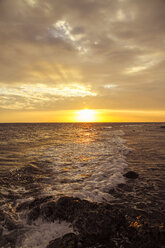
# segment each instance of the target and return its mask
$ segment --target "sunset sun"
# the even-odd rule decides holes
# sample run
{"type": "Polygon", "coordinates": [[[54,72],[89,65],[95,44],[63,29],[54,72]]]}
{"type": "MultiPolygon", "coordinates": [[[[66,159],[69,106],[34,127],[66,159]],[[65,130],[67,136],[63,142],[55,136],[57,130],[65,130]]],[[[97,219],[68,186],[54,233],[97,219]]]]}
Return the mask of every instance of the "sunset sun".
{"type": "Polygon", "coordinates": [[[96,121],[96,111],[94,110],[85,109],[83,110],[77,111],[76,121],[83,122],[92,122],[96,121]]]}

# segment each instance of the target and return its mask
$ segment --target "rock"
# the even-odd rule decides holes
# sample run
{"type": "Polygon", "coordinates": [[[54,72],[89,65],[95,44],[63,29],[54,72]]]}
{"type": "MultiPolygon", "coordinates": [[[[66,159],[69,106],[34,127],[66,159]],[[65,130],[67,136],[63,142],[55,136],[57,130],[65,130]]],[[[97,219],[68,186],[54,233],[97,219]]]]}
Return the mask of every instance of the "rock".
{"type": "Polygon", "coordinates": [[[20,204],[17,206],[16,211],[19,212],[29,209],[29,206],[31,202],[27,201],[25,202],[24,202],[20,204]]]}
{"type": "Polygon", "coordinates": [[[2,236],[3,232],[3,228],[1,226],[0,228],[0,238],[2,236]]]}
{"type": "Polygon", "coordinates": [[[133,246],[130,247],[137,247],[144,248],[163,248],[165,243],[165,237],[164,232],[160,232],[159,230],[155,228],[155,229],[152,228],[147,226],[146,228],[142,229],[140,230],[142,231],[135,231],[131,233],[133,234],[129,236],[130,242],[131,242],[133,246]]]}
{"type": "Polygon", "coordinates": [[[5,219],[5,215],[3,211],[1,209],[0,212],[0,221],[3,221],[5,219]]]}
{"type": "Polygon", "coordinates": [[[35,200],[31,201],[27,201],[22,203],[17,206],[16,211],[19,212],[23,211],[24,210],[31,209],[35,207],[39,206],[44,203],[50,200],[51,198],[52,200],[52,196],[48,196],[46,197],[36,198],[35,200]]]}
{"type": "Polygon", "coordinates": [[[65,235],[61,238],[56,239],[52,241],[51,241],[47,247],[48,248],[75,248],[79,247],[77,245],[77,237],[74,233],[70,233],[65,235]]]}
{"type": "Polygon", "coordinates": [[[52,200],[52,196],[49,196],[45,197],[37,198],[29,204],[29,209],[31,209],[35,207],[39,206],[44,203],[50,200],[51,198],[52,200]]]}
{"type": "Polygon", "coordinates": [[[115,195],[116,194],[116,190],[113,188],[111,188],[108,193],[111,194],[115,195]]]}
{"type": "MultiPolygon", "coordinates": [[[[80,233],[79,238],[84,242],[83,247],[86,247],[87,244],[92,245],[98,243],[98,244],[103,243],[101,244],[109,243],[110,239],[113,235],[121,230],[121,228],[124,229],[126,225],[126,221],[125,216],[121,214],[119,210],[115,209],[111,206],[107,204],[103,204],[91,203],[87,201],[76,198],[68,197],[62,197],[56,202],[51,202],[44,205],[41,210],[42,216],[48,220],[53,221],[57,219],[64,220],[72,223],[74,229],[80,233]]],[[[58,242],[62,242],[59,239],[58,242]]]]}
{"type": "Polygon", "coordinates": [[[31,224],[31,222],[36,220],[40,215],[40,208],[38,207],[33,208],[30,212],[29,214],[28,212],[28,222],[27,220],[28,224],[31,224]]]}
{"type": "Polygon", "coordinates": [[[87,202],[89,201],[83,200],[78,199],[80,198],[66,197],[61,197],[57,202],[53,201],[47,203],[42,206],[41,210],[41,214],[44,218],[48,220],[53,221],[58,219],[63,220],[70,222],[74,221],[78,216],[82,214],[82,212],[91,209],[95,209],[97,205],[98,204],[87,202]]]}
{"type": "Polygon", "coordinates": [[[53,220],[58,219],[58,216],[57,218],[55,217],[56,209],[56,202],[54,201],[50,201],[52,202],[49,202],[45,204],[41,207],[41,216],[45,219],[49,221],[55,221],[53,220]]]}
{"type": "Polygon", "coordinates": [[[165,128],[165,125],[164,125],[162,126],[161,127],[161,128],[165,128]]]}
{"type": "Polygon", "coordinates": [[[3,236],[2,237],[0,240],[0,247],[7,248],[15,248],[16,246],[17,241],[20,234],[20,231],[16,230],[15,230],[11,232],[10,233],[3,236]]]}
{"type": "MultiPolygon", "coordinates": [[[[149,248],[161,248],[164,243],[164,224],[157,230],[154,228],[152,229],[145,225],[141,218],[137,217],[138,215],[144,216],[143,212],[138,210],[118,207],[104,203],[94,203],[77,198],[69,197],[62,197],[56,201],[52,200],[43,203],[42,201],[34,205],[28,216],[29,221],[36,220],[39,216],[45,220],[53,222],[57,220],[70,222],[72,224],[74,231],[76,231],[80,234],[76,235],[73,233],[67,234],[60,238],[53,240],[48,244],[47,248],[112,248],[120,247],[126,248],[149,248]]],[[[124,185],[120,185],[119,188],[125,187],[124,185]]],[[[138,174],[134,172],[130,172],[132,173],[138,174]]]]}
{"type": "Polygon", "coordinates": [[[139,177],[138,173],[137,173],[133,171],[130,171],[125,174],[123,176],[130,179],[137,179],[139,177]]]}
{"type": "Polygon", "coordinates": [[[9,231],[13,230],[18,228],[17,224],[13,221],[15,220],[10,219],[12,218],[6,217],[5,220],[5,225],[9,231]]]}
{"type": "Polygon", "coordinates": [[[75,226],[78,230],[83,240],[85,239],[89,240],[93,243],[98,242],[98,243],[102,243],[109,242],[110,238],[117,232],[120,230],[121,224],[121,222],[124,227],[126,222],[125,217],[119,214],[121,213],[114,212],[109,209],[105,209],[101,207],[94,211],[89,210],[83,213],[79,216],[75,222],[75,226]]]}
{"type": "Polygon", "coordinates": [[[8,244],[8,243],[4,237],[1,237],[0,240],[0,247],[4,248],[9,247],[8,244]]]}

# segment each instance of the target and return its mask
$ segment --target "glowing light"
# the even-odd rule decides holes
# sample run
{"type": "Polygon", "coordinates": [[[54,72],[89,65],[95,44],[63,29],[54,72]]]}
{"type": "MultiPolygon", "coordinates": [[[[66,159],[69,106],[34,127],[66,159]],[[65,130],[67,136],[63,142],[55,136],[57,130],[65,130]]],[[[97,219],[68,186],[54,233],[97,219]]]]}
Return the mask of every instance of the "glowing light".
{"type": "Polygon", "coordinates": [[[96,121],[96,111],[94,110],[85,109],[83,110],[77,111],[77,114],[76,121],[83,122],[92,122],[96,121]]]}

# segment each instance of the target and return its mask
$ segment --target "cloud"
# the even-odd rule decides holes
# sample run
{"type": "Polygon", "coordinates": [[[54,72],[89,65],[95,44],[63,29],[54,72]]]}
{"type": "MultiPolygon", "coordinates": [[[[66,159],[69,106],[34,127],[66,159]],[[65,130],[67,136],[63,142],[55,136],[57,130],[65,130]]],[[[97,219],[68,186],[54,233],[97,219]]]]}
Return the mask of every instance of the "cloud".
{"type": "Polygon", "coordinates": [[[56,110],[55,104],[56,105],[57,100],[59,102],[63,102],[67,100],[67,98],[68,98],[72,99],[77,98],[81,99],[88,96],[94,96],[98,95],[94,92],[91,92],[90,87],[85,87],[78,85],[75,84],[66,86],[61,85],[60,87],[50,87],[43,84],[38,84],[34,85],[32,84],[30,85],[24,85],[12,88],[1,87],[0,97],[1,99],[1,105],[0,109],[11,110],[13,109],[18,110],[24,110],[22,109],[31,110],[37,110],[39,106],[41,109],[50,108],[51,104],[56,110]]]}
{"type": "Polygon", "coordinates": [[[164,86],[164,62],[165,54],[164,50],[165,40],[164,30],[165,18],[165,0],[140,0],[136,1],[126,0],[46,0],[0,0],[0,81],[0,108],[11,109],[9,102],[13,103],[12,108],[35,108],[36,110],[53,108],[57,109],[76,108],[81,108],[87,104],[93,108],[115,108],[139,109],[143,108],[148,109],[165,109],[165,104],[163,100],[164,86]],[[36,93],[31,97],[31,87],[36,90],[38,85],[45,85],[44,91],[40,100],[36,93]],[[88,93],[82,97],[79,91],[74,91],[74,97],[70,92],[70,87],[75,84],[79,87],[83,87],[88,93]],[[48,89],[56,89],[55,98],[52,97],[48,89]],[[68,91],[67,97],[58,94],[58,89],[62,92],[68,91]],[[24,85],[26,85],[27,89],[22,95],[24,85]],[[11,88],[15,91],[9,94],[11,88]],[[2,91],[5,85],[6,91],[2,91]],[[118,87],[111,87],[116,84],[118,87]]]}

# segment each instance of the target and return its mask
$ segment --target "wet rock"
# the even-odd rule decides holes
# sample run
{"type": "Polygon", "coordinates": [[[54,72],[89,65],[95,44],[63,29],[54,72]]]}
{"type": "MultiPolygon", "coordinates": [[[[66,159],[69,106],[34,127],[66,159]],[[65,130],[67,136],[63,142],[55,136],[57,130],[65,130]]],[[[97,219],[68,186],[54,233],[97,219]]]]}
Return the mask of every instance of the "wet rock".
{"type": "MultiPolygon", "coordinates": [[[[162,224],[161,230],[151,229],[148,225],[144,224],[143,218],[138,216],[144,215],[143,212],[136,209],[122,208],[103,203],[98,204],[89,202],[85,200],[80,200],[79,198],[67,197],[62,197],[57,201],[53,200],[42,203],[38,206],[33,208],[28,215],[29,221],[36,220],[39,216],[48,221],[63,220],[72,223],[73,229],[79,233],[78,235],[71,233],[52,241],[48,244],[47,248],[81,248],[115,248],[119,247],[128,248],[149,248],[158,248],[162,247],[165,235],[162,230],[162,224]]],[[[119,186],[123,188],[124,184],[119,186]]]]}
{"type": "Polygon", "coordinates": [[[5,219],[5,215],[1,209],[0,211],[0,221],[3,221],[5,219]]]}
{"type": "Polygon", "coordinates": [[[40,208],[38,207],[36,207],[32,209],[28,214],[28,219],[27,220],[28,224],[31,224],[31,222],[36,220],[40,215],[40,208]]]}
{"type": "Polygon", "coordinates": [[[31,209],[35,207],[39,206],[44,203],[48,201],[53,198],[52,196],[49,196],[45,197],[37,198],[29,204],[29,209],[31,209]]]}
{"type": "Polygon", "coordinates": [[[53,221],[59,217],[56,216],[55,218],[56,212],[56,202],[54,201],[50,201],[52,202],[48,202],[48,203],[43,205],[41,209],[41,216],[45,219],[49,221],[53,221]]]}
{"type": "Polygon", "coordinates": [[[147,208],[146,207],[146,204],[142,202],[136,204],[136,208],[143,209],[147,208]]]}
{"type": "Polygon", "coordinates": [[[41,169],[38,167],[32,164],[30,165],[29,165],[22,169],[22,171],[23,171],[25,175],[30,174],[34,175],[37,174],[42,173],[42,169],[41,169]]]}
{"type": "Polygon", "coordinates": [[[116,190],[113,188],[112,187],[109,191],[109,194],[115,195],[116,194],[116,190]]]}
{"type": "Polygon", "coordinates": [[[49,201],[49,200],[53,198],[52,196],[48,196],[46,197],[36,198],[35,200],[31,201],[27,201],[22,203],[17,206],[16,211],[19,212],[23,211],[24,210],[31,209],[35,207],[39,206],[44,203],[49,201]]]}
{"type": "Polygon", "coordinates": [[[89,202],[84,200],[80,200],[79,198],[65,197],[61,197],[57,202],[53,201],[49,202],[42,206],[41,211],[42,216],[48,220],[49,220],[53,221],[57,219],[64,220],[71,222],[78,216],[81,215],[81,212],[87,209],[94,209],[96,206],[97,205],[93,203],[93,204],[89,202]]]}
{"type": "Polygon", "coordinates": [[[126,224],[126,220],[124,216],[120,212],[119,210],[113,209],[111,205],[105,204],[101,204],[91,203],[87,201],[76,198],[68,197],[64,197],[55,202],[51,202],[45,205],[41,210],[42,216],[48,220],[53,221],[57,219],[64,220],[72,223],[74,229],[80,233],[79,237],[87,244],[93,245],[92,244],[100,243],[104,244],[110,242],[110,238],[117,232],[121,231],[121,228],[124,229],[126,224]]]}
{"type": "Polygon", "coordinates": [[[78,248],[77,236],[73,233],[70,233],[65,235],[61,238],[56,239],[52,241],[51,241],[47,247],[48,248],[78,248]]]}
{"type": "Polygon", "coordinates": [[[82,239],[86,239],[91,241],[92,243],[99,242],[97,243],[102,243],[109,242],[110,238],[117,232],[120,231],[121,226],[121,222],[124,228],[126,221],[124,217],[125,216],[120,215],[120,213],[116,213],[108,209],[107,209],[102,208],[102,207],[94,211],[87,211],[83,213],[79,216],[75,222],[75,226],[78,230],[82,239]]]}
{"type": "Polygon", "coordinates": [[[12,218],[6,217],[5,220],[5,225],[9,231],[13,230],[18,228],[17,224],[13,221],[15,220],[10,219],[12,218]]]}
{"type": "Polygon", "coordinates": [[[145,228],[141,228],[141,230],[137,230],[131,233],[133,234],[129,236],[130,240],[130,241],[134,246],[131,247],[144,248],[149,248],[147,247],[154,248],[164,248],[165,240],[165,232],[162,232],[156,228],[152,229],[154,228],[146,227],[148,228],[143,227],[145,228]]]}
{"type": "Polygon", "coordinates": [[[19,226],[19,224],[10,216],[6,214],[1,210],[0,213],[0,220],[2,227],[4,227],[9,231],[11,231],[18,228],[19,226]]]}
{"type": "Polygon", "coordinates": [[[24,202],[18,205],[16,209],[17,212],[21,212],[21,211],[29,209],[30,202],[28,201],[26,202],[24,202]]]}
{"type": "Polygon", "coordinates": [[[7,248],[8,246],[9,248],[8,243],[4,237],[1,237],[0,240],[0,247],[7,248]]]}
{"type": "Polygon", "coordinates": [[[16,248],[16,244],[19,238],[19,235],[23,232],[17,231],[19,230],[15,230],[13,231],[8,234],[1,237],[0,242],[0,247],[5,248],[16,248]]]}
{"type": "Polygon", "coordinates": [[[75,235],[74,233],[69,233],[60,238],[54,240],[49,243],[49,245],[45,248],[117,248],[112,240],[110,240],[108,244],[103,244],[97,243],[96,239],[95,242],[92,242],[88,239],[84,239],[83,241],[79,235],[75,235]]]}
{"type": "Polygon", "coordinates": [[[3,228],[1,226],[0,228],[0,238],[2,236],[3,232],[3,228]]]}
{"type": "Polygon", "coordinates": [[[123,176],[130,179],[137,179],[139,177],[138,173],[137,173],[133,171],[130,171],[125,174],[123,176]]]}

